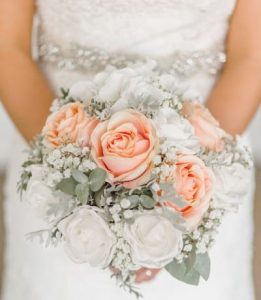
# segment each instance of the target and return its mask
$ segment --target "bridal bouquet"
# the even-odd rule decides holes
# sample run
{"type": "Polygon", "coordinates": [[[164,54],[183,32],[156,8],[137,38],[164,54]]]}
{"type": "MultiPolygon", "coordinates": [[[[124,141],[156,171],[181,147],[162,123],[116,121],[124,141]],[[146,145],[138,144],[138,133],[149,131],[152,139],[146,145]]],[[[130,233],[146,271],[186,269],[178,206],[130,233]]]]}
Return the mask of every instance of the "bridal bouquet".
{"type": "Polygon", "coordinates": [[[165,269],[174,277],[189,284],[197,285],[201,277],[207,281],[210,271],[209,249],[213,246],[218,228],[222,223],[223,218],[228,212],[236,211],[248,190],[247,174],[252,167],[251,154],[238,138],[234,138],[222,130],[217,122],[203,105],[196,101],[186,99],[185,92],[178,89],[175,79],[170,75],[159,75],[143,67],[137,67],[118,70],[110,68],[94,77],[92,81],[83,81],[75,84],[68,90],[62,90],[62,96],[54,101],[51,112],[41,133],[32,147],[23,168],[19,188],[25,199],[33,208],[37,216],[43,220],[47,228],[30,234],[29,238],[40,237],[41,241],[47,244],[56,245],[60,242],[64,244],[65,252],[76,263],[87,263],[92,266],[111,270],[120,285],[139,296],[134,284],[136,272],[141,268],[158,269],[165,269]]]}

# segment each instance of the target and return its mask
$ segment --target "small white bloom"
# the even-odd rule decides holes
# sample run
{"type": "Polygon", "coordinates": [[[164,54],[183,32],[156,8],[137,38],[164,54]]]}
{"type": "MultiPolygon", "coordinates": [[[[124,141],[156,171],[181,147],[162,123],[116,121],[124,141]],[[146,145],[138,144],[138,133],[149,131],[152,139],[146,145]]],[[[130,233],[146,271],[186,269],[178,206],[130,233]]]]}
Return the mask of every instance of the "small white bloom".
{"type": "Polygon", "coordinates": [[[190,252],[192,249],[193,248],[191,244],[189,244],[185,246],[184,249],[185,252],[190,252]]]}
{"type": "Polygon", "coordinates": [[[121,219],[118,213],[114,213],[113,212],[112,217],[115,223],[116,222],[117,223],[121,221],[121,219]]]}
{"type": "Polygon", "coordinates": [[[55,149],[52,154],[52,155],[55,159],[59,158],[57,159],[61,158],[61,151],[59,149],[55,149]]]}
{"type": "Polygon", "coordinates": [[[126,210],[125,212],[124,210],[123,216],[124,214],[124,218],[129,219],[131,219],[132,218],[134,214],[132,210],[126,210]]]}
{"type": "Polygon", "coordinates": [[[153,183],[151,187],[153,191],[157,192],[161,190],[161,189],[159,184],[155,182],[156,183],[153,183]]]}
{"type": "Polygon", "coordinates": [[[125,198],[121,200],[120,204],[123,209],[125,209],[129,208],[131,204],[129,200],[126,198],[125,198]]]}
{"type": "Polygon", "coordinates": [[[160,164],[162,160],[160,155],[156,155],[153,159],[153,161],[155,165],[159,165],[160,164]]]}
{"type": "Polygon", "coordinates": [[[63,179],[63,175],[58,171],[53,171],[55,172],[50,172],[48,173],[46,181],[48,186],[53,187],[54,187],[63,179]]]}
{"type": "Polygon", "coordinates": [[[212,224],[214,223],[209,220],[205,225],[205,228],[210,229],[212,228],[214,224],[212,224]]]}
{"type": "Polygon", "coordinates": [[[197,253],[206,253],[207,252],[207,248],[204,242],[200,242],[196,244],[197,249],[197,253]]]}
{"type": "Polygon", "coordinates": [[[106,200],[106,204],[109,205],[112,203],[112,197],[108,197],[106,200]]]}
{"type": "Polygon", "coordinates": [[[71,172],[72,174],[71,169],[66,169],[63,173],[65,178],[70,178],[71,176],[71,172]]]}
{"type": "Polygon", "coordinates": [[[166,155],[166,158],[168,162],[172,162],[175,161],[177,156],[175,151],[171,149],[172,150],[168,151],[165,155],[166,155]]]}
{"type": "Polygon", "coordinates": [[[200,232],[198,230],[194,230],[196,231],[193,231],[192,235],[194,239],[199,239],[200,235],[200,232]]]}
{"type": "Polygon", "coordinates": [[[89,160],[84,160],[81,165],[83,169],[87,171],[88,170],[93,170],[97,167],[95,163],[88,159],[89,160]]]}
{"type": "Polygon", "coordinates": [[[76,168],[79,166],[80,162],[80,161],[79,157],[74,157],[73,160],[73,167],[76,168]]]}
{"type": "Polygon", "coordinates": [[[210,212],[209,217],[209,218],[213,220],[217,218],[217,212],[218,211],[214,210],[210,212]]]}
{"type": "Polygon", "coordinates": [[[100,215],[90,207],[82,207],[73,214],[59,223],[58,227],[65,237],[65,248],[67,253],[72,260],[77,263],[89,263],[91,266],[104,268],[108,266],[112,260],[115,250],[117,240],[116,237],[110,229],[108,225],[100,215]]]}
{"type": "Polygon", "coordinates": [[[82,148],[82,154],[83,156],[87,155],[90,151],[90,148],[89,147],[86,147],[82,148]]]}
{"type": "Polygon", "coordinates": [[[131,254],[133,263],[144,267],[153,268],[160,268],[172,261],[175,256],[179,254],[182,248],[182,233],[176,229],[168,219],[161,215],[155,212],[149,213],[137,214],[134,218],[134,222],[131,224],[125,224],[124,231],[124,236],[129,243],[131,248],[131,254]]]}

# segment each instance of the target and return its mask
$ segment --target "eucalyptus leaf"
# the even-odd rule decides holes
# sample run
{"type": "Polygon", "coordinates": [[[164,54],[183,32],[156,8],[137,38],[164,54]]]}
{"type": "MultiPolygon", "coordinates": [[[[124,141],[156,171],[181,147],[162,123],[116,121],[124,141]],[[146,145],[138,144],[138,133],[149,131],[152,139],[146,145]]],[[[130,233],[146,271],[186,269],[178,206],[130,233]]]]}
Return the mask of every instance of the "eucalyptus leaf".
{"type": "Polygon", "coordinates": [[[150,197],[146,195],[141,195],[140,198],[140,202],[143,207],[147,209],[152,209],[154,208],[156,204],[156,200],[151,197],[150,197]]]}
{"type": "Polygon", "coordinates": [[[64,179],[59,183],[57,184],[56,188],[61,191],[67,194],[75,196],[75,189],[78,183],[74,180],[75,179],[71,177],[69,178],[64,179]]]}
{"type": "Polygon", "coordinates": [[[198,254],[197,256],[196,263],[194,267],[194,268],[203,278],[203,279],[207,281],[209,278],[211,267],[211,262],[208,253],[203,253],[205,254],[198,254]]]}
{"type": "Polygon", "coordinates": [[[79,201],[83,204],[87,203],[87,201],[89,197],[89,186],[88,182],[83,183],[79,184],[76,187],[75,192],[77,197],[79,201]]]}
{"type": "Polygon", "coordinates": [[[128,197],[128,199],[130,202],[130,208],[135,208],[139,205],[140,201],[140,197],[137,195],[132,195],[128,197]]]}
{"type": "Polygon", "coordinates": [[[89,176],[89,180],[90,186],[91,191],[96,192],[100,190],[104,184],[106,179],[107,175],[106,171],[100,168],[95,168],[97,169],[93,170],[89,176]]]}
{"type": "Polygon", "coordinates": [[[193,269],[189,272],[187,272],[187,268],[185,262],[180,263],[175,260],[174,260],[164,268],[173,276],[173,277],[179,280],[188,284],[197,286],[199,284],[200,278],[200,274],[194,269],[193,269]]]}
{"type": "Polygon", "coordinates": [[[76,169],[73,169],[72,172],[72,176],[77,182],[82,184],[88,181],[88,177],[82,172],[76,169]]]}
{"type": "Polygon", "coordinates": [[[103,188],[99,190],[100,191],[95,192],[94,196],[95,204],[100,208],[104,207],[105,203],[105,198],[103,196],[104,189],[103,188]]]}
{"type": "Polygon", "coordinates": [[[188,258],[186,258],[185,262],[187,270],[186,268],[186,271],[188,274],[194,267],[196,263],[197,259],[197,255],[195,250],[195,246],[192,251],[189,254],[188,258]]]}

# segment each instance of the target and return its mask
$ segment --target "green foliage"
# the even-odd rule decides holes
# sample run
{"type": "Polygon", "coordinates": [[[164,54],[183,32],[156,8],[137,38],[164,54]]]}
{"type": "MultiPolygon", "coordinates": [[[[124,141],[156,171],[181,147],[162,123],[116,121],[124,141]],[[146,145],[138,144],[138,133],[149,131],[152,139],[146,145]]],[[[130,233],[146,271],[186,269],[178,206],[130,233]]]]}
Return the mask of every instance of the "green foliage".
{"type": "Polygon", "coordinates": [[[95,192],[94,196],[95,204],[100,208],[104,207],[105,205],[105,197],[103,196],[104,190],[104,188],[101,188],[99,191],[95,192]]]}
{"type": "Polygon", "coordinates": [[[208,253],[203,253],[205,254],[198,254],[197,257],[196,262],[194,268],[194,269],[198,271],[198,272],[203,278],[203,279],[207,281],[209,278],[211,267],[211,262],[208,253]]]}
{"type": "Polygon", "coordinates": [[[74,179],[76,181],[81,184],[83,184],[87,182],[88,180],[87,174],[86,176],[83,172],[82,172],[76,169],[73,169],[72,172],[72,176],[74,179]]]}
{"type": "Polygon", "coordinates": [[[87,181],[84,183],[79,184],[76,186],[75,193],[76,195],[78,200],[82,203],[80,204],[86,204],[88,200],[90,191],[89,184],[87,181]]]}
{"type": "Polygon", "coordinates": [[[132,195],[128,197],[128,199],[130,202],[130,208],[134,208],[138,207],[138,206],[140,202],[140,197],[137,195],[132,195]]]}
{"type": "Polygon", "coordinates": [[[57,189],[69,195],[75,196],[75,190],[78,183],[77,182],[73,177],[71,177],[69,178],[63,179],[57,186],[56,185],[57,189]]]}
{"type": "Polygon", "coordinates": [[[91,192],[95,194],[93,196],[98,207],[101,207],[101,203],[102,187],[104,186],[107,174],[103,169],[97,168],[90,173],[89,177],[84,173],[74,169],[70,178],[63,179],[56,187],[59,190],[67,194],[72,196],[76,196],[79,201],[83,205],[87,203],[91,192]]]}
{"type": "Polygon", "coordinates": [[[106,171],[100,168],[97,168],[91,172],[89,176],[89,180],[90,188],[92,192],[96,192],[100,190],[104,184],[106,179],[107,175],[106,171]]]}
{"type": "Polygon", "coordinates": [[[164,268],[175,278],[181,281],[191,285],[198,285],[201,277],[205,280],[208,280],[210,273],[210,259],[207,253],[203,254],[196,254],[195,250],[193,248],[193,250],[188,258],[186,259],[181,263],[180,263],[176,260],[174,260],[164,268]]]}
{"type": "Polygon", "coordinates": [[[186,264],[184,261],[181,263],[177,262],[177,260],[173,260],[170,264],[168,264],[165,268],[173,277],[181,281],[191,285],[199,285],[200,275],[196,270],[193,269],[189,272],[187,272],[187,269],[186,264]]]}
{"type": "Polygon", "coordinates": [[[151,197],[150,197],[146,195],[141,195],[140,198],[140,202],[143,207],[147,209],[152,209],[154,208],[156,204],[156,200],[151,197]]]}

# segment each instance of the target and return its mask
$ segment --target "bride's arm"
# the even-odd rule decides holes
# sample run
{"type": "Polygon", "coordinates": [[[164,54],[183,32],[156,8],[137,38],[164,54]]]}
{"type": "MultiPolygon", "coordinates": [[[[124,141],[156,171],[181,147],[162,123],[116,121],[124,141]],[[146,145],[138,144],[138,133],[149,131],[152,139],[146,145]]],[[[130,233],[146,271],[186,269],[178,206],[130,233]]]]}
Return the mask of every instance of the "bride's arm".
{"type": "Polygon", "coordinates": [[[213,114],[220,122],[222,127],[232,134],[242,133],[246,128],[259,106],[261,97],[261,0],[238,0],[237,6],[231,20],[231,24],[227,42],[228,59],[220,78],[209,98],[208,103],[208,107],[213,114]]]}
{"type": "Polygon", "coordinates": [[[15,1],[5,0],[0,0],[0,7],[1,14],[0,23],[0,98],[9,114],[13,120],[17,127],[28,141],[32,139],[41,129],[48,113],[49,106],[54,96],[46,81],[37,66],[33,61],[31,57],[31,39],[32,23],[34,12],[34,0],[19,0],[15,1]]]}

